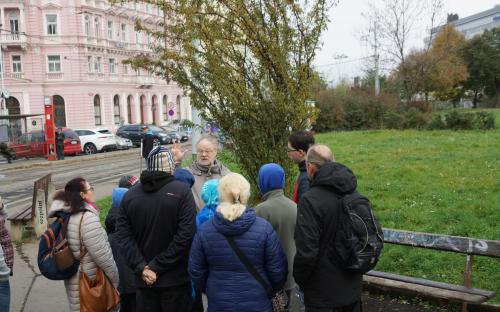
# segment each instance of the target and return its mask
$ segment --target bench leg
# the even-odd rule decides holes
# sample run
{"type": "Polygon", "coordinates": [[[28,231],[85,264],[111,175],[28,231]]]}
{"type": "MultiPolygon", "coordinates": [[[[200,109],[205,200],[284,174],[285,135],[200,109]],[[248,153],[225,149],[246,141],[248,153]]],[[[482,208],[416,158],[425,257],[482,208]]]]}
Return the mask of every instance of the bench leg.
{"type": "MultiPolygon", "coordinates": [[[[473,255],[468,254],[466,260],[466,265],[464,273],[464,286],[470,288],[471,288],[472,284],[472,279],[473,259],[473,255]]],[[[467,312],[467,303],[463,302],[465,303],[462,303],[462,312],[467,312]]]]}

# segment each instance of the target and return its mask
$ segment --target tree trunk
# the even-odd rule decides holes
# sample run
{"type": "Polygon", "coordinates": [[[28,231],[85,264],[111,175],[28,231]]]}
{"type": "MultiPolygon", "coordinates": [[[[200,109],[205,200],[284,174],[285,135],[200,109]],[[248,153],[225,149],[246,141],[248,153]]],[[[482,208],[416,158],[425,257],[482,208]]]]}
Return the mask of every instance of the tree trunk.
{"type": "Polygon", "coordinates": [[[474,93],[473,104],[473,108],[475,109],[477,108],[478,96],[478,90],[475,90],[474,93]]]}

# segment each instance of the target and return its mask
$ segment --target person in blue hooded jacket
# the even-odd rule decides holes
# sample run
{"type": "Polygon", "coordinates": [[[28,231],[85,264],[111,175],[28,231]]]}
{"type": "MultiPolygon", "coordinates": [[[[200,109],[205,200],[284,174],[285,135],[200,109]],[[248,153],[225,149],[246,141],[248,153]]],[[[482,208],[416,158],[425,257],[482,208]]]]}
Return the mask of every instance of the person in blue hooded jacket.
{"type": "Polygon", "coordinates": [[[269,222],[255,215],[255,211],[246,205],[250,195],[250,185],[244,177],[236,173],[229,173],[220,180],[218,189],[220,202],[213,218],[202,225],[195,236],[191,248],[188,270],[191,277],[197,288],[206,293],[208,301],[207,312],[214,312],[234,311],[243,312],[272,312],[272,303],[265,290],[261,285],[249,272],[229,244],[226,237],[232,237],[237,245],[263,279],[276,291],[283,289],[287,276],[287,260],[280,242],[279,238],[269,222]]]}
{"type": "Polygon", "coordinates": [[[132,312],[136,311],[136,304],[135,295],[136,297],[135,277],[133,272],[126,264],[119,246],[116,239],[116,221],[121,203],[126,192],[139,181],[136,176],[123,176],[120,180],[117,188],[113,189],[112,194],[112,205],[105,220],[106,231],[108,235],[108,238],[118,270],[120,281],[118,288],[120,295],[120,312],[132,312]]]}
{"type": "Polygon", "coordinates": [[[296,286],[293,276],[293,262],[296,251],[294,236],[297,214],[297,205],[290,199],[284,195],[285,177],[284,169],[279,165],[274,163],[270,163],[262,166],[259,171],[259,178],[258,182],[263,201],[255,207],[256,214],[269,222],[277,233],[286,255],[288,263],[288,277],[284,288],[289,299],[287,303],[291,303],[292,291],[296,286]]]}
{"type": "Polygon", "coordinates": [[[200,211],[197,215],[196,220],[196,224],[198,230],[202,224],[207,221],[213,218],[216,213],[217,206],[219,201],[218,190],[219,183],[219,179],[215,179],[206,181],[204,184],[201,191],[201,197],[205,205],[200,211]]]}

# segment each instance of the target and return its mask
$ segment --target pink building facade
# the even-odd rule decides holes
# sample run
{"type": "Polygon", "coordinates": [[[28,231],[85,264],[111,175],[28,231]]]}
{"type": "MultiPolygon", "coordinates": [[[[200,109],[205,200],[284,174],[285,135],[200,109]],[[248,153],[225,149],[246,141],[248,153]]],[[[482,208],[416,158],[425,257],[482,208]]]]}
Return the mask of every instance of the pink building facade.
{"type": "MultiPolygon", "coordinates": [[[[162,126],[175,119],[192,119],[189,98],[174,82],[167,82],[144,70],[136,71],[121,62],[140,53],[151,54],[150,44],[152,40],[148,35],[134,31],[135,18],[153,27],[164,19],[161,11],[155,6],[133,1],[112,6],[106,1],[94,0],[5,0],[0,2],[0,42],[3,64],[2,71],[4,88],[10,95],[6,104],[9,114],[42,114],[44,96],[54,96],[56,125],[72,128],[83,128],[106,127],[114,131],[121,123],[154,123],[162,126]]],[[[39,123],[35,126],[30,123],[28,127],[38,127],[39,123]]]]}

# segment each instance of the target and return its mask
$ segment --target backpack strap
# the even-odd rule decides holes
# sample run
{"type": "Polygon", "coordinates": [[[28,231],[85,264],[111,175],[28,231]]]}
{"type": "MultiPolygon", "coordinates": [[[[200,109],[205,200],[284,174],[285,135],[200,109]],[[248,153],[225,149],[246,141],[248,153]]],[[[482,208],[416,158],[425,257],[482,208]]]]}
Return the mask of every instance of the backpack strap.
{"type": "Polygon", "coordinates": [[[77,260],[81,262],[84,256],[86,255],[87,251],[83,243],[81,232],[82,223],[85,212],[86,211],[84,211],[81,216],[79,224],[79,235],[80,247],[79,245],[80,252],[79,257],[78,255],[77,260]]]}
{"type": "Polygon", "coordinates": [[[269,297],[272,297],[274,293],[273,288],[268,284],[251,263],[250,261],[241,250],[237,245],[234,240],[233,237],[225,236],[224,236],[235,253],[244,265],[247,270],[264,289],[269,297]]]}

